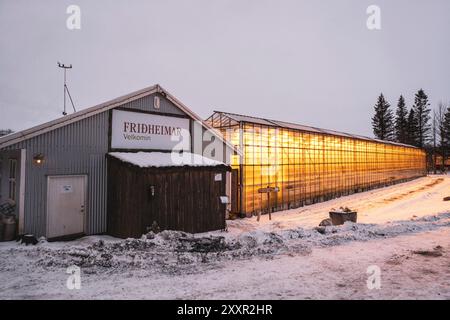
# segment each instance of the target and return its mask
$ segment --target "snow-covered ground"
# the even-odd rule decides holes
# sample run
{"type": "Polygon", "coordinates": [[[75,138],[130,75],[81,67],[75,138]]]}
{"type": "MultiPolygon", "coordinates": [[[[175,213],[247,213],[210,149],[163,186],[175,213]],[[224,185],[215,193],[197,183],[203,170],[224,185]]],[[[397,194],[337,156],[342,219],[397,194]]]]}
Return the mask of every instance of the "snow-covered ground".
{"type": "Polygon", "coordinates": [[[271,222],[266,215],[257,223],[256,218],[228,221],[228,232],[214,232],[194,236],[178,232],[163,232],[147,238],[122,240],[104,236],[87,237],[73,242],[42,243],[27,247],[14,242],[0,243],[0,299],[108,299],[365,299],[450,299],[450,201],[443,201],[444,196],[450,196],[450,176],[431,176],[398,185],[353,195],[314,205],[273,214],[271,222]],[[329,209],[346,206],[358,211],[358,222],[316,230],[321,220],[327,218],[329,209]],[[72,265],[81,267],[81,290],[69,290],[66,286],[67,277],[66,268],[72,265]],[[368,278],[367,268],[373,266],[380,269],[380,289],[368,289],[366,282],[368,278]]]}
{"type": "Polygon", "coordinates": [[[317,226],[322,219],[328,218],[328,213],[332,208],[347,207],[358,211],[358,223],[385,223],[398,220],[408,220],[414,217],[421,217],[450,210],[450,203],[442,201],[444,195],[450,196],[450,175],[434,175],[392,186],[355,194],[316,204],[272,214],[272,222],[267,215],[262,215],[259,223],[256,222],[256,217],[250,219],[253,223],[249,223],[249,219],[230,221],[228,229],[234,234],[246,231],[256,230],[275,231],[279,229],[291,228],[295,226],[310,227],[317,226]]]}

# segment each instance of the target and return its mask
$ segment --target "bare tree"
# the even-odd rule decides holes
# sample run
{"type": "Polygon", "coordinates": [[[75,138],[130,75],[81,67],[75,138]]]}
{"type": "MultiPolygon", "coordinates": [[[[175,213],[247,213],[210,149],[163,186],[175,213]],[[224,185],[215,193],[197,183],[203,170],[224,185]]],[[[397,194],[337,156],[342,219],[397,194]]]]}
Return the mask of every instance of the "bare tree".
{"type": "Polygon", "coordinates": [[[437,173],[436,166],[436,157],[437,137],[437,128],[438,124],[437,121],[437,117],[436,110],[433,110],[432,127],[431,125],[432,133],[432,145],[431,160],[431,164],[433,172],[435,175],[437,173]]]}

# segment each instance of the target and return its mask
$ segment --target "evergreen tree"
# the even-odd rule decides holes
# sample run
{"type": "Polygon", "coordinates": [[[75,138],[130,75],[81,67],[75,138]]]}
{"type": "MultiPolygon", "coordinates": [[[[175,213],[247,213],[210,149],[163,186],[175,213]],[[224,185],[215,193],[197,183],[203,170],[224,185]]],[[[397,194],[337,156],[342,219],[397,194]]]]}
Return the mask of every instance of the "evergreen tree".
{"type": "Polygon", "coordinates": [[[383,93],[379,95],[376,105],[374,107],[375,113],[372,119],[373,132],[376,138],[383,140],[393,140],[393,131],[394,127],[393,122],[393,114],[390,108],[390,104],[384,98],[383,93]]]}
{"type": "Polygon", "coordinates": [[[395,137],[396,141],[402,143],[407,143],[408,135],[408,113],[405,102],[404,97],[401,95],[398,101],[395,120],[395,125],[394,129],[395,137]]]}
{"type": "Polygon", "coordinates": [[[421,88],[415,95],[415,101],[413,107],[417,124],[417,130],[416,134],[417,138],[417,146],[421,148],[425,147],[430,138],[430,129],[431,131],[430,122],[430,110],[429,106],[428,97],[421,88]]]}
{"type": "Polygon", "coordinates": [[[417,138],[417,120],[415,114],[414,109],[410,109],[409,114],[408,112],[407,127],[407,135],[406,140],[407,144],[413,145],[416,146],[418,145],[417,138]]]}
{"type": "Polygon", "coordinates": [[[13,133],[13,130],[9,129],[0,129],[0,137],[6,135],[13,133]]]}
{"type": "Polygon", "coordinates": [[[446,150],[450,151],[449,148],[450,150],[450,106],[448,106],[444,116],[443,127],[443,139],[442,144],[445,148],[446,150]]]}

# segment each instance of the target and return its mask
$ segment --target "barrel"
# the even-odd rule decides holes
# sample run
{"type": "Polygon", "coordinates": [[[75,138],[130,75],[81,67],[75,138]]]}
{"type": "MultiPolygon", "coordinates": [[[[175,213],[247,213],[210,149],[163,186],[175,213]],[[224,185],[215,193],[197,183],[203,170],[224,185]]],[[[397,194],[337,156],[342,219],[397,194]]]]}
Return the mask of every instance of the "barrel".
{"type": "Polygon", "coordinates": [[[15,240],[16,236],[16,220],[14,216],[7,216],[3,218],[3,241],[10,241],[15,240]]]}

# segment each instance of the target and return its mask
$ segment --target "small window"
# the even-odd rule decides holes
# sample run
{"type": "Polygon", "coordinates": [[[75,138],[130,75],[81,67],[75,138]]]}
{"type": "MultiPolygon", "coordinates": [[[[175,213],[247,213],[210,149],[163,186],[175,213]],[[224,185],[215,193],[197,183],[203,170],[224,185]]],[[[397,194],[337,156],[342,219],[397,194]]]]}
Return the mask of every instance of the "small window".
{"type": "Polygon", "coordinates": [[[155,96],[154,99],[154,109],[160,109],[160,98],[157,96],[155,96]]]}
{"type": "Polygon", "coordinates": [[[10,200],[15,201],[16,199],[16,180],[17,164],[17,160],[15,159],[10,159],[9,162],[9,198],[10,200]]]}

